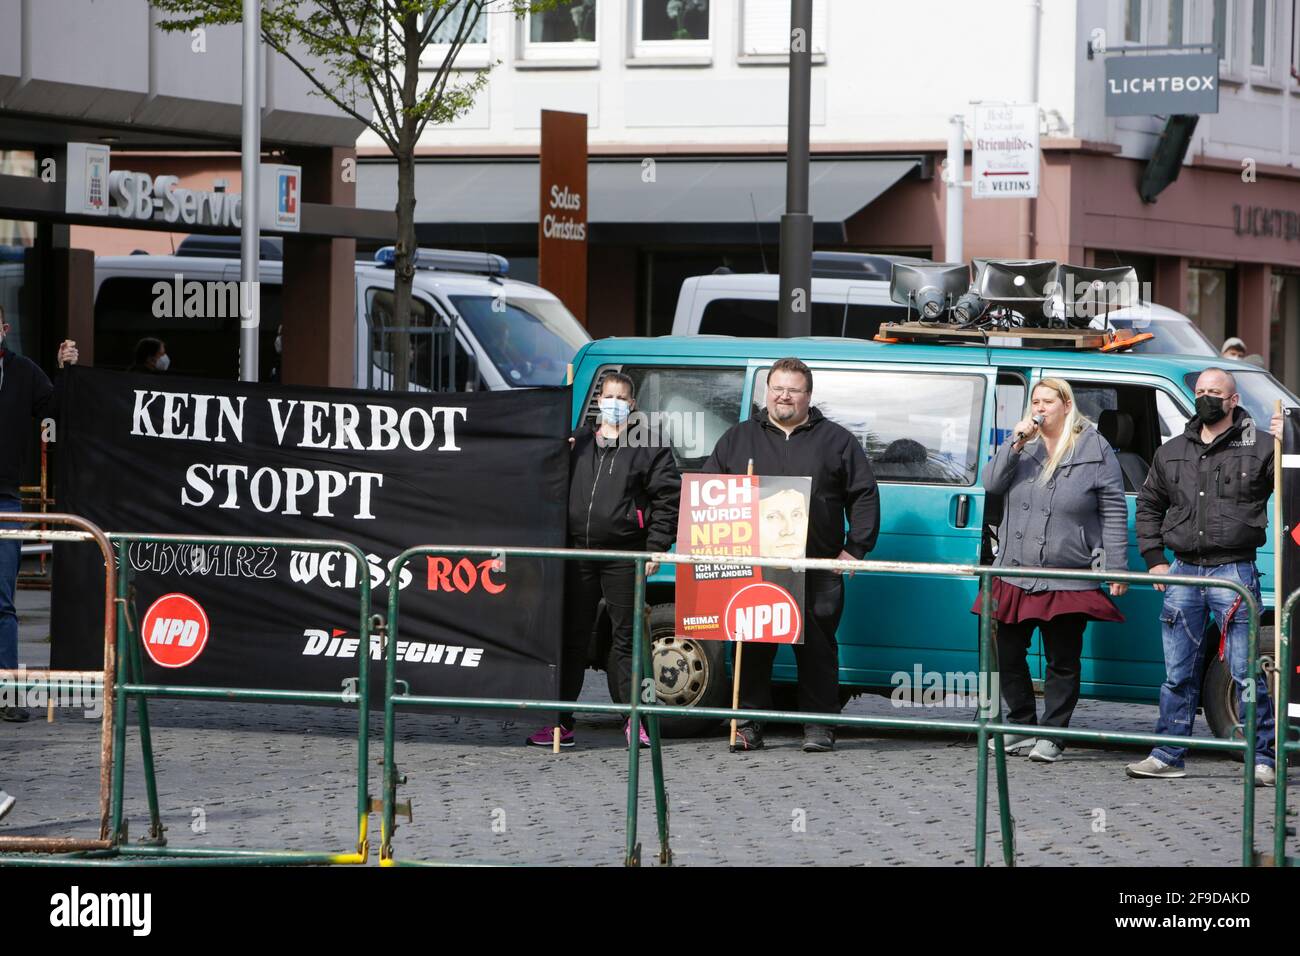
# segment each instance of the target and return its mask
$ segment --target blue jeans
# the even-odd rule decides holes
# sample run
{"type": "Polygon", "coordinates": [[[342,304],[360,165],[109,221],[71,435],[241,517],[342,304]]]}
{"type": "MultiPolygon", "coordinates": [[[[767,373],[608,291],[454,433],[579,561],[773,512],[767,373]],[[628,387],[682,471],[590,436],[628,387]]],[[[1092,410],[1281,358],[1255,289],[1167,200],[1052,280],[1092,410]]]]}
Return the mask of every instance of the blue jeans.
{"type": "MultiPolygon", "coordinates": [[[[16,669],[18,665],[18,625],[14,601],[17,579],[21,557],[21,543],[18,539],[0,540],[0,669],[16,669]]],[[[21,503],[16,497],[0,496],[0,512],[21,512],[21,503]]],[[[11,522],[2,522],[0,528],[15,529],[25,527],[11,522]]]]}
{"type": "MultiPolygon", "coordinates": [[[[1217,654],[1218,646],[1207,646],[1206,629],[1210,613],[1221,623],[1238,595],[1221,587],[1167,586],[1161,616],[1164,658],[1168,675],[1160,689],[1159,712],[1155,733],[1190,737],[1200,696],[1200,677],[1203,664],[1208,654],[1217,654]]],[[[1224,653],[1237,686],[1238,713],[1245,716],[1243,699],[1248,661],[1248,616],[1243,606],[1230,619],[1224,653]]],[[[1213,566],[1196,566],[1175,560],[1168,573],[1237,581],[1248,588],[1256,600],[1260,600],[1259,575],[1253,561],[1213,566]]],[[[1257,719],[1256,763],[1274,766],[1274,714],[1264,679],[1256,680],[1257,719]]],[[[1159,746],[1150,754],[1170,766],[1182,767],[1188,747],[1159,746]]]]}

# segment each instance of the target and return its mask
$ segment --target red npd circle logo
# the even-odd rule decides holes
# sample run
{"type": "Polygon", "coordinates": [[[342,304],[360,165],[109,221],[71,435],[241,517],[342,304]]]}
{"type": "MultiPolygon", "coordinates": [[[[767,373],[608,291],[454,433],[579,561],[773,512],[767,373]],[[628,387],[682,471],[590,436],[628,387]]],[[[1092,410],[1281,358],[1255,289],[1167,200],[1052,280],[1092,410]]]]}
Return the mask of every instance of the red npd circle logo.
{"type": "Polygon", "coordinates": [[[728,603],[724,617],[724,625],[727,639],[733,641],[793,644],[798,642],[801,632],[801,612],[798,604],[784,588],[769,582],[758,582],[740,589],[728,603]]]}
{"type": "Polygon", "coordinates": [[[141,624],[141,639],[150,658],[160,666],[170,668],[184,667],[194,662],[203,651],[209,637],[209,621],[202,607],[192,598],[182,593],[169,593],[157,599],[146,612],[141,624]]]}

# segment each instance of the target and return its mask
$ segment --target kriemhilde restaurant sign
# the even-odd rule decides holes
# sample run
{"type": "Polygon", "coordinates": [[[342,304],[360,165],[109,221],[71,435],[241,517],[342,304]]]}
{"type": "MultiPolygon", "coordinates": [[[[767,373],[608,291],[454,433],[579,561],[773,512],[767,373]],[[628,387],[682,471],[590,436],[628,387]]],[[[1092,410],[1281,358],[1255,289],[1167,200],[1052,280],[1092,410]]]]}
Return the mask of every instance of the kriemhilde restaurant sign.
{"type": "Polygon", "coordinates": [[[1218,112],[1219,86],[1218,78],[1219,62],[1217,53],[1195,54],[1139,55],[1110,56],[1105,62],[1106,70],[1105,115],[1110,116],[1190,114],[1212,114],[1218,112]]]}
{"type": "MultiPolygon", "coordinates": [[[[205,226],[240,228],[242,224],[242,195],[218,190],[200,190],[181,187],[177,176],[163,175],[154,177],[142,172],[110,169],[109,148],[103,144],[68,144],[65,211],[69,213],[101,216],[139,222],[150,221],[185,226],[205,226]]],[[[301,195],[301,167],[281,164],[260,164],[260,206],[259,229],[285,232],[298,232],[301,195]]]]}

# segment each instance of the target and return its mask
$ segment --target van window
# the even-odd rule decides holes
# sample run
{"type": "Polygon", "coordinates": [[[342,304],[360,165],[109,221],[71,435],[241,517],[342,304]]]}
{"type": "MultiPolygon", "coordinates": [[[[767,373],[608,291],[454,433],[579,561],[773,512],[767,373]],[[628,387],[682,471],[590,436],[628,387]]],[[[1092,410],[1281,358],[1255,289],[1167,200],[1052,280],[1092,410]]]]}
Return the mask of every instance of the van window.
{"type": "MultiPolygon", "coordinates": [[[[435,322],[435,311],[428,302],[412,294],[409,325],[404,328],[409,336],[408,357],[408,389],[444,391],[447,377],[447,342],[449,327],[439,312],[435,322]]],[[[371,287],[367,291],[366,302],[369,321],[371,354],[370,387],[390,389],[395,388],[395,358],[397,353],[399,329],[394,320],[394,293],[388,289],[371,287]]],[[[458,342],[456,361],[457,378],[463,382],[468,368],[468,360],[458,342]]]]}
{"type": "Polygon", "coordinates": [[[592,393],[585,418],[588,423],[595,423],[597,390],[605,372],[618,369],[631,378],[635,384],[637,411],[645,415],[641,427],[647,428],[651,443],[671,445],[679,470],[698,471],[712,452],[722,434],[739,422],[745,371],[739,368],[670,367],[625,365],[620,368],[612,366],[600,369],[594,381],[592,393]]]}
{"type": "Polygon", "coordinates": [[[1161,394],[1158,389],[1148,385],[1108,383],[1069,380],[1074,393],[1079,412],[1092,421],[1101,435],[1112,447],[1118,456],[1126,492],[1135,493],[1141,488],[1156,450],[1164,440],[1165,421],[1158,408],[1157,396],[1161,394]]]}
{"type": "Polygon", "coordinates": [[[584,329],[559,301],[538,297],[509,299],[483,295],[452,295],[450,300],[507,384],[513,386],[560,386],[566,383],[568,367],[576,353],[590,338],[584,329]]]}
{"type": "MultiPolygon", "coordinates": [[[[161,298],[154,288],[160,282],[169,286],[169,298],[174,290],[174,277],[108,277],[99,287],[95,303],[95,366],[121,370],[132,365],[135,345],[143,336],[162,338],[171,357],[173,373],[189,376],[238,379],[239,370],[240,317],[237,284],[218,279],[204,284],[201,296],[182,286],[181,302],[167,309],[168,299],[161,298]],[[155,316],[155,302],[164,314],[155,316]]],[[[280,285],[263,282],[260,286],[259,377],[267,382],[272,367],[279,363],[273,344],[282,318],[280,285]]]]}
{"type": "MultiPolygon", "coordinates": [[[[813,407],[854,434],[870,458],[877,480],[889,482],[972,485],[977,477],[985,385],[984,376],[943,373],[814,369],[813,407]]],[[[755,412],[765,406],[767,369],[757,371],[754,390],[755,412]]]]}
{"type": "MultiPolygon", "coordinates": [[[[754,337],[776,337],[778,327],[777,302],[772,299],[714,299],[706,305],[700,320],[699,333],[754,337]]],[[[903,321],[906,311],[903,307],[871,304],[813,301],[810,334],[814,336],[873,338],[883,321],[903,321]]]]}

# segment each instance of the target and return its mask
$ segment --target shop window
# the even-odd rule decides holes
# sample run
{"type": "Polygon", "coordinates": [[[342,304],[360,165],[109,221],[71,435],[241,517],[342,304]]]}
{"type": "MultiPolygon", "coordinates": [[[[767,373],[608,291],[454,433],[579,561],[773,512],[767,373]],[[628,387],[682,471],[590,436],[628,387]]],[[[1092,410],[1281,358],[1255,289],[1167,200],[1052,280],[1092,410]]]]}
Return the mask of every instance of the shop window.
{"type": "Polygon", "coordinates": [[[594,63],[598,56],[597,37],[598,39],[597,0],[573,0],[548,10],[526,13],[522,25],[523,37],[522,50],[524,60],[577,60],[594,63]]]}
{"type": "Polygon", "coordinates": [[[634,25],[634,57],[640,59],[710,57],[712,52],[710,23],[711,5],[710,0],[632,0],[632,21],[634,25]]]}
{"type": "Polygon", "coordinates": [[[1292,392],[1300,391],[1300,275],[1281,273],[1272,275],[1270,330],[1270,372],[1292,392]]]}
{"type": "MultiPolygon", "coordinates": [[[[1235,334],[1235,270],[1199,266],[1189,268],[1187,274],[1187,299],[1189,316],[1217,349],[1227,337],[1235,334]]],[[[1260,344],[1247,342],[1248,351],[1257,351],[1260,344]]]]}
{"type": "MultiPolygon", "coordinates": [[[[743,0],[741,8],[740,53],[741,60],[760,60],[778,62],[788,62],[791,28],[791,10],[789,0],[743,0]]],[[[815,62],[824,62],[827,36],[826,17],[826,0],[813,0],[813,13],[810,49],[815,62]]]]}
{"type": "Polygon", "coordinates": [[[489,64],[489,8],[478,2],[466,4],[461,0],[454,0],[435,12],[433,23],[424,25],[431,27],[429,41],[421,51],[420,66],[424,69],[437,69],[441,67],[450,51],[450,47],[459,35],[464,34],[464,42],[455,60],[455,66],[468,68],[485,67],[489,64]]]}

